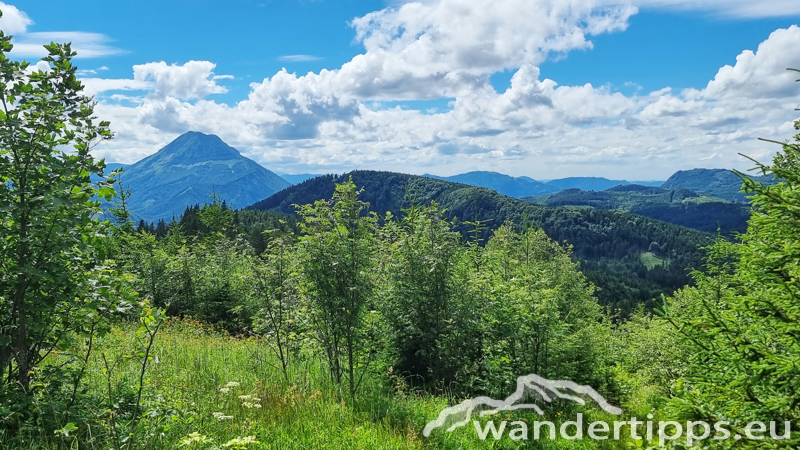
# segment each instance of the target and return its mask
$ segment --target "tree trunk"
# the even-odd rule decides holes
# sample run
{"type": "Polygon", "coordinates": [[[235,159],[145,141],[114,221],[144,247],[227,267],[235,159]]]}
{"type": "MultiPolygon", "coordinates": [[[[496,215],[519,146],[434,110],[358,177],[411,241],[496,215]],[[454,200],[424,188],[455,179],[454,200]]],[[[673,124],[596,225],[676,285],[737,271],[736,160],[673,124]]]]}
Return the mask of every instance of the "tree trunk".
{"type": "Polygon", "coordinates": [[[17,317],[17,333],[14,345],[14,350],[18,373],[18,381],[25,392],[28,392],[30,380],[29,369],[29,354],[26,324],[26,314],[24,301],[27,284],[26,275],[23,273],[19,273],[17,279],[17,287],[15,292],[14,305],[17,317]]]}

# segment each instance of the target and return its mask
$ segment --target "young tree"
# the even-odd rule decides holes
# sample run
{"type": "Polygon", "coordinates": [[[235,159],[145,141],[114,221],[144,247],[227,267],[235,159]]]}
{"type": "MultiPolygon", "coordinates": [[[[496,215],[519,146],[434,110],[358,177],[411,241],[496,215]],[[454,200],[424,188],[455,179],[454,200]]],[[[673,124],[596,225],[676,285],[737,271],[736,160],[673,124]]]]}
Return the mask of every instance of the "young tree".
{"type": "Polygon", "coordinates": [[[414,376],[421,376],[431,381],[439,381],[444,377],[443,359],[441,355],[441,337],[446,331],[455,293],[452,279],[455,257],[459,250],[459,234],[453,230],[453,224],[444,218],[444,211],[434,202],[427,206],[419,206],[409,195],[410,207],[403,210],[405,214],[396,230],[397,238],[392,240],[386,252],[389,256],[387,299],[383,299],[383,313],[391,329],[397,356],[397,371],[414,376]]]}
{"type": "Polygon", "coordinates": [[[520,374],[532,373],[551,378],[568,379],[585,383],[594,381],[599,352],[596,335],[603,331],[600,325],[602,317],[596,300],[592,295],[594,290],[572,260],[570,250],[552,240],[540,229],[531,228],[519,233],[510,223],[496,229],[486,245],[483,270],[475,280],[475,285],[485,293],[484,313],[490,339],[486,341],[486,353],[497,379],[507,383],[520,374]]]}
{"type": "Polygon", "coordinates": [[[362,332],[366,307],[372,299],[374,284],[373,274],[377,217],[374,212],[368,213],[369,204],[358,199],[359,192],[352,180],[337,185],[332,199],[328,201],[319,200],[312,205],[299,206],[298,212],[302,219],[301,226],[304,233],[300,243],[301,266],[308,288],[313,323],[318,339],[326,354],[330,367],[332,380],[341,388],[343,377],[347,378],[351,398],[355,396],[356,386],[356,366],[362,350],[362,332]]]}
{"type": "Polygon", "coordinates": [[[16,385],[28,393],[32,374],[44,357],[57,348],[67,348],[74,337],[87,335],[102,328],[104,315],[113,310],[114,288],[119,286],[99,264],[98,244],[107,233],[105,225],[96,218],[101,212],[98,197],[110,200],[115,194],[112,179],[103,178],[104,162],[94,160],[89,150],[96,141],[112,138],[108,122],[97,122],[94,116],[92,99],[81,94],[83,87],[76,77],[76,68],[70,61],[75,55],[69,44],[45,45],[48,55],[42,59],[49,65],[47,70],[33,69],[28,63],[12,61],[6,54],[12,49],[11,38],[0,31],[0,375],[6,370],[11,371],[2,382],[16,385]],[[92,174],[102,177],[96,184],[90,178],[92,174]]]}
{"type": "MultiPolygon", "coordinates": [[[[795,142],[785,142],[771,166],[756,163],[763,175],[771,174],[780,180],[776,185],[766,186],[743,176],[745,191],[752,194],[753,213],[740,244],[721,240],[708,249],[706,273],[694,272],[697,286],[683,289],[667,302],[662,313],[672,322],[691,348],[692,357],[686,368],[687,375],[674,390],[669,413],[681,420],[727,421],[740,436],[745,424],[752,421],[777,422],[778,436],[783,434],[785,421],[789,421],[795,430],[800,422],[800,263],[800,135],[795,135],[795,142]]],[[[770,445],[797,448],[798,437],[786,441],[771,441],[770,445]]],[[[765,441],[742,441],[739,446],[766,447],[765,441]]],[[[800,120],[794,126],[800,131],[800,120]]]]}
{"type": "Polygon", "coordinates": [[[253,270],[255,281],[253,288],[258,310],[254,323],[256,330],[263,331],[263,336],[280,361],[282,372],[287,382],[289,381],[289,364],[298,347],[300,327],[300,299],[296,273],[297,262],[291,236],[278,230],[272,230],[263,233],[273,235],[267,238],[266,250],[261,255],[253,270]]]}

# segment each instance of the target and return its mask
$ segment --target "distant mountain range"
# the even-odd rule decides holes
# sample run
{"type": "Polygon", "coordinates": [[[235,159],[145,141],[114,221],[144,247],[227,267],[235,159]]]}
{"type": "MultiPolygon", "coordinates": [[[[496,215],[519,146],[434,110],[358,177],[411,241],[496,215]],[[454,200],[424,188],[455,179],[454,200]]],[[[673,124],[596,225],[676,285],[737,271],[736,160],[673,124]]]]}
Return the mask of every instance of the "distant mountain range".
{"type": "Polygon", "coordinates": [[[684,188],[670,189],[632,184],[615,186],[604,191],[586,191],[579,189],[566,189],[557,193],[533,197],[526,197],[522,200],[538,205],[554,207],[587,208],[606,210],[619,210],[715,234],[719,228],[722,234],[745,231],[750,214],[749,204],[728,201],[718,198],[700,194],[684,188]]]}
{"type": "MultiPolygon", "coordinates": [[[[737,202],[747,202],[746,194],[740,192],[742,181],[734,172],[726,169],[693,169],[691,170],[679,171],[672,175],[661,187],[669,190],[681,188],[692,190],[698,193],[721,198],[725,200],[737,202]]],[[[770,176],[751,176],[754,180],[768,185],[776,183],[775,179],[770,176]]]]}
{"type": "Polygon", "coordinates": [[[577,188],[585,191],[589,190],[600,191],[622,185],[630,185],[632,184],[646,186],[659,186],[664,182],[660,181],[639,181],[611,180],[600,177],[570,177],[568,178],[558,179],[547,181],[547,185],[557,187],[561,189],[572,189],[577,188]]]}
{"type": "MultiPolygon", "coordinates": [[[[196,132],[187,132],[157,152],[132,165],[123,167],[124,171],[121,176],[123,187],[131,190],[129,208],[135,220],[156,221],[180,216],[188,205],[211,203],[211,193],[216,193],[232,207],[243,208],[265,198],[291,185],[287,181],[255,162],[243,156],[235,149],[224,143],[219,137],[196,132]]],[[[120,164],[107,164],[107,173],[120,164]]]]}
{"type": "MultiPolygon", "coordinates": [[[[485,228],[479,237],[485,242],[492,230],[507,221],[521,225],[526,221],[540,227],[554,240],[571,244],[576,257],[582,261],[582,269],[593,283],[600,287],[598,295],[603,303],[628,310],[640,302],[648,302],[662,293],[668,293],[688,283],[687,268],[701,266],[703,253],[699,248],[712,242],[714,235],[617,210],[579,209],[546,207],[524,202],[485,188],[431,178],[398,173],[369,171],[356,171],[340,176],[323,176],[310,179],[281,191],[247,208],[294,215],[295,204],[308,204],[320,199],[331,199],[336,182],[344,182],[351,176],[356,185],[365,189],[360,198],[370,203],[370,209],[382,215],[389,211],[397,216],[402,215],[402,209],[408,206],[407,188],[411,189],[420,205],[434,200],[446,209],[448,216],[470,221],[475,220],[484,221],[485,228]]],[[[462,223],[457,229],[469,237],[471,227],[462,223]]]]}
{"type": "Polygon", "coordinates": [[[316,177],[321,176],[321,174],[312,174],[308,173],[294,174],[288,174],[276,172],[278,175],[289,183],[293,185],[298,184],[308,179],[316,177]]]}
{"type": "MultiPolygon", "coordinates": [[[[509,221],[519,224],[526,220],[542,227],[551,238],[571,244],[588,278],[601,288],[599,295],[604,303],[628,309],[631,305],[618,305],[619,299],[646,301],[688,283],[686,268],[700,266],[702,254],[699,248],[713,240],[713,233],[719,225],[726,232],[743,230],[749,212],[748,205],[733,203],[744,198],[738,191],[741,183],[736,175],[725,170],[698,169],[676,173],[660,188],[653,185],[661,182],[633,182],[591,177],[577,177],[544,181],[489,172],[472,172],[451,177],[419,176],[387,172],[355,171],[341,176],[308,174],[286,175],[285,179],[247,158],[215,136],[189,131],[154,154],[125,168],[121,178],[125,188],[133,192],[128,206],[136,220],[155,221],[181,215],[187,206],[209,203],[214,192],[232,207],[293,214],[293,204],[305,204],[332,196],[335,183],[352,175],[356,184],[366,189],[362,197],[379,213],[392,212],[397,216],[406,205],[406,186],[414,190],[420,203],[435,200],[448,210],[448,215],[462,219],[487,221],[482,239],[488,238],[491,229],[509,221]],[[525,197],[524,202],[511,197],[525,197]]],[[[108,172],[121,165],[111,163],[107,165],[108,172]]],[[[462,224],[459,229],[466,234],[468,227],[462,224]]]]}
{"type": "MultiPolygon", "coordinates": [[[[745,195],[739,192],[741,181],[732,171],[720,169],[694,169],[676,172],[666,182],[614,180],[597,177],[574,177],[543,181],[524,176],[516,177],[494,172],[478,171],[447,177],[428,175],[422,177],[491,189],[503,195],[547,206],[591,207],[597,209],[616,209],[708,231],[715,231],[717,222],[721,220],[726,230],[742,231],[748,212],[746,208],[724,204],[728,202],[746,203],[745,195]],[[661,186],[662,190],[646,190],[643,186],[656,187],[661,186]]],[[[292,185],[302,184],[308,180],[326,176],[306,173],[278,175],[242,155],[216,136],[195,132],[187,132],[154,154],[134,164],[124,167],[122,178],[125,188],[132,191],[129,207],[136,220],[155,221],[181,215],[187,206],[208,203],[213,191],[234,208],[246,207],[292,185]]],[[[107,163],[107,173],[123,165],[115,163],[107,163]]],[[[775,181],[765,177],[756,178],[769,184],[775,181]]]]}
{"type": "Polygon", "coordinates": [[[480,171],[476,171],[447,177],[443,177],[427,174],[422,176],[436,179],[492,189],[501,194],[516,198],[557,192],[559,189],[528,177],[514,177],[507,175],[494,172],[480,171]]]}
{"type": "Polygon", "coordinates": [[[422,176],[443,180],[455,182],[492,189],[501,194],[516,198],[521,198],[559,192],[565,189],[577,188],[583,190],[603,190],[620,185],[637,184],[651,186],[660,186],[662,181],[639,181],[631,182],[624,180],[611,180],[599,177],[574,177],[544,181],[538,181],[532,178],[524,176],[520,177],[514,177],[496,172],[480,171],[476,171],[447,177],[426,174],[422,176]]]}

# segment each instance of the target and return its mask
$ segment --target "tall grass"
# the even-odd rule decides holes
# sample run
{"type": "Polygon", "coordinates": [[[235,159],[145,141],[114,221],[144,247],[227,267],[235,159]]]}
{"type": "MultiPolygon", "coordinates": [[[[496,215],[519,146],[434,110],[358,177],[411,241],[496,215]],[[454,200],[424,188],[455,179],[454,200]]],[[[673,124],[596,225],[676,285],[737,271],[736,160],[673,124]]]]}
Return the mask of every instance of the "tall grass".
{"type": "MultiPolygon", "coordinates": [[[[615,448],[613,442],[549,440],[512,441],[508,439],[479,441],[471,424],[449,433],[437,432],[427,439],[421,435],[424,425],[455,400],[446,397],[417,393],[373,379],[364,384],[355,403],[336,392],[321,361],[309,357],[290,366],[292,382],[287,382],[264,342],[254,338],[230,337],[193,321],[171,321],[159,332],[149,368],[144,379],[143,416],[135,431],[136,448],[166,449],[183,448],[348,449],[448,449],[565,448],[574,449],[615,448]],[[249,438],[251,442],[237,447],[235,439],[249,438]]],[[[140,367],[135,358],[123,358],[134,349],[135,326],[117,328],[98,341],[84,379],[85,395],[97,412],[97,421],[77,424],[78,430],[68,435],[47,436],[34,427],[15,436],[0,436],[0,448],[54,449],[59,448],[111,449],[109,417],[114,416],[117,423],[122,424],[130,413],[130,400],[135,394],[140,367]],[[104,361],[117,363],[109,373],[104,361]]],[[[504,413],[495,420],[519,420],[524,414],[504,413]]],[[[124,439],[125,427],[119,425],[120,439],[124,439]]],[[[603,414],[588,411],[601,419],[603,414]]]]}

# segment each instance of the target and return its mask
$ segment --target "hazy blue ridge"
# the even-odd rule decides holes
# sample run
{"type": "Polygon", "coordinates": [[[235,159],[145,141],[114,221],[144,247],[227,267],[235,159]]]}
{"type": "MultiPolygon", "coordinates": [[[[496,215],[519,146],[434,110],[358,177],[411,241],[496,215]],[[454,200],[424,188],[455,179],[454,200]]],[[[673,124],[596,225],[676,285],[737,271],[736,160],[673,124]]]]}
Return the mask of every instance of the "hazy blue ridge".
{"type": "Polygon", "coordinates": [[[550,186],[527,177],[514,177],[507,175],[494,172],[482,171],[471,172],[447,177],[442,177],[428,174],[422,175],[426,177],[465,184],[473,186],[482,187],[494,190],[501,194],[516,198],[520,198],[533,195],[538,195],[555,192],[559,190],[557,187],[550,186]]]}
{"type": "Polygon", "coordinates": [[[558,192],[565,189],[578,188],[584,190],[604,190],[615,186],[635,183],[648,186],[660,186],[663,181],[643,181],[631,182],[624,180],[611,180],[600,177],[573,177],[543,181],[539,181],[527,176],[514,177],[500,173],[484,171],[475,171],[446,177],[428,174],[422,175],[426,177],[461,183],[473,186],[489,188],[494,190],[501,194],[516,198],[541,195],[558,192]]]}
{"type": "Polygon", "coordinates": [[[320,174],[303,173],[297,174],[289,174],[276,172],[278,175],[292,185],[298,184],[308,179],[318,177],[322,175],[320,174]]]}
{"type": "MultiPolygon", "coordinates": [[[[743,203],[748,201],[745,193],[740,192],[742,181],[735,173],[730,170],[724,169],[703,169],[696,169],[679,171],[672,175],[662,186],[666,189],[672,189],[685,188],[703,194],[721,198],[725,200],[743,203]]],[[[751,176],[757,181],[767,184],[775,184],[776,180],[770,176],[751,176]]]]}

